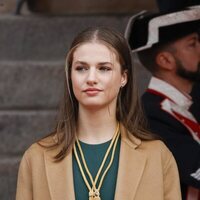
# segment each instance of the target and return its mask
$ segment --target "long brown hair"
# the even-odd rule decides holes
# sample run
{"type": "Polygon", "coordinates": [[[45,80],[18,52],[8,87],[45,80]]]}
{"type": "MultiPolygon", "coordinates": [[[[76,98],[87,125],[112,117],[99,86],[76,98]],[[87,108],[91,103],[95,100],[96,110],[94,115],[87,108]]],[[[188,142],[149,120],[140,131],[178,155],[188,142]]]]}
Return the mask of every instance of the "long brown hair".
{"type": "Polygon", "coordinates": [[[103,43],[109,48],[114,51],[118,58],[121,65],[121,72],[127,71],[128,78],[127,83],[124,87],[120,89],[117,101],[116,118],[130,133],[139,138],[143,140],[150,140],[154,139],[154,136],[146,131],[146,124],[140,104],[137,85],[135,75],[135,69],[133,66],[131,51],[124,37],[119,33],[113,30],[107,28],[101,27],[93,27],[85,30],[79,34],[77,36],[72,43],[66,61],[66,70],[64,94],[63,102],[60,108],[56,130],[50,135],[55,135],[58,139],[56,144],[52,146],[56,147],[62,145],[62,150],[54,157],[58,161],[63,159],[71,149],[74,142],[78,116],[78,102],[74,95],[72,87],[71,76],[71,67],[73,59],[73,53],[78,47],[84,43],[93,42],[103,43]]]}

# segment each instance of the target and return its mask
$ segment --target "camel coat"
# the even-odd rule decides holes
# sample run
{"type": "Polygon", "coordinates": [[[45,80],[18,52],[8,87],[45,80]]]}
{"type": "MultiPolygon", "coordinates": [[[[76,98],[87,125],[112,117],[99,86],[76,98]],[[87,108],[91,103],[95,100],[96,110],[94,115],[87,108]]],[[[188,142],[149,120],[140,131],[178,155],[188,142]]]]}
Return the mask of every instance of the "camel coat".
{"type": "MultiPolygon", "coordinates": [[[[131,135],[124,130],[121,130],[121,144],[118,173],[115,196],[115,200],[181,200],[179,178],[176,163],[171,153],[161,141],[143,141],[131,135]]],[[[19,168],[17,188],[16,200],[75,200],[73,180],[72,152],[60,162],[57,163],[53,161],[52,157],[56,154],[58,150],[51,150],[43,148],[37,144],[33,144],[25,153],[23,157],[19,168]]]]}

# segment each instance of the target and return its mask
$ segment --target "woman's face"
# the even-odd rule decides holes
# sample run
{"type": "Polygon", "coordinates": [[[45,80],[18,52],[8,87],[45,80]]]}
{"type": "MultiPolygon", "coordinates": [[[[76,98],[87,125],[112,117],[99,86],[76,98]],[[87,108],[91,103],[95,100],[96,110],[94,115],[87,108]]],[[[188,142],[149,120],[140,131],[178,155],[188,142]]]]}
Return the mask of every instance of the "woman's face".
{"type": "Polygon", "coordinates": [[[120,87],[125,85],[127,81],[127,77],[126,72],[122,73],[120,64],[115,53],[109,49],[106,45],[99,43],[84,43],[75,50],[73,54],[73,59],[72,63],[71,76],[73,91],[75,96],[79,103],[79,108],[84,107],[90,109],[97,109],[109,106],[113,106],[116,107],[116,102],[120,87]]]}

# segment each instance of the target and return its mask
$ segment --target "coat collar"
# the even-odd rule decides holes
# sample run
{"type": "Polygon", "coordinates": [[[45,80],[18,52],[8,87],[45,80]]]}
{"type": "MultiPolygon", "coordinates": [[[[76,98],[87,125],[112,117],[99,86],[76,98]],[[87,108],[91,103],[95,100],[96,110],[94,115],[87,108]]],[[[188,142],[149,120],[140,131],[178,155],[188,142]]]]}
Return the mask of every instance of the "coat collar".
{"type": "Polygon", "coordinates": [[[136,192],[142,176],[146,163],[146,155],[143,153],[137,150],[138,146],[141,144],[141,140],[136,138],[125,130],[122,125],[121,130],[121,146],[119,164],[118,174],[117,181],[115,196],[115,200],[121,200],[123,199],[130,200],[134,199],[136,192]]]}
{"type": "MultiPolygon", "coordinates": [[[[137,151],[137,147],[141,144],[141,140],[140,140],[128,133],[126,131],[122,126],[120,126],[121,132],[121,146],[119,164],[118,174],[116,188],[115,196],[115,200],[119,200],[123,199],[130,200],[134,199],[137,189],[145,167],[146,160],[146,156],[141,152],[137,151]]],[[[59,199],[68,200],[75,200],[74,187],[73,177],[72,160],[72,152],[69,153],[62,161],[57,163],[53,161],[52,157],[56,154],[56,150],[48,150],[44,152],[46,173],[49,189],[50,195],[52,200],[61,200],[59,199]]]]}
{"type": "Polygon", "coordinates": [[[166,82],[162,80],[155,77],[152,77],[149,84],[148,89],[151,89],[156,91],[162,94],[163,94],[173,101],[173,102],[179,106],[186,108],[184,109],[189,109],[189,107],[193,104],[191,96],[188,94],[180,92],[180,91],[173,86],[166,82]]]}
{"type": "Polygon", "coordinates": [[[46,173],[50,196],[51,196],[51,200],[61,200],[59,199],[66,200],[75,200],[74,187],[73,179],[72,162],[72,152],[69,153],[62,161],[58,162],[54,162],[53,160],[53,156],[55,156],[58,152],[59,151],[50,150],[45,152],[44,151],[45,163],[46,173]]]}

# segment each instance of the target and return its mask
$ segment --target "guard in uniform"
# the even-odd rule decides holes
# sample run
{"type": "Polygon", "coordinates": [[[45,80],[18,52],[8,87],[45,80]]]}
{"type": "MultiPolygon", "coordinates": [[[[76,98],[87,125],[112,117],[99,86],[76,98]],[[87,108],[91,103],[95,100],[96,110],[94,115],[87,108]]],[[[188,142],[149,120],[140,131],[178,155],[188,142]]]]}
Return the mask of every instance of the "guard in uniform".
{"type": "Polygon", "coordinates": [[[126,29],[125,35],[133,52],[136,52],[142,64],[153,74],[149,84],[148,88],[142,97],[143,106],[151,131],[160,136],[168,147],[172,152],[177,162],[179,170],[181,182],[182,196],[183,200],[200,200],[200,108],[200,88],[198,83],[200,79],[200,46],[198,30],[200,26],[200,7],[196,6],[171,12],[159,13],[152,13],[142,12],[130,18],[129,22],[126,29]]]}

